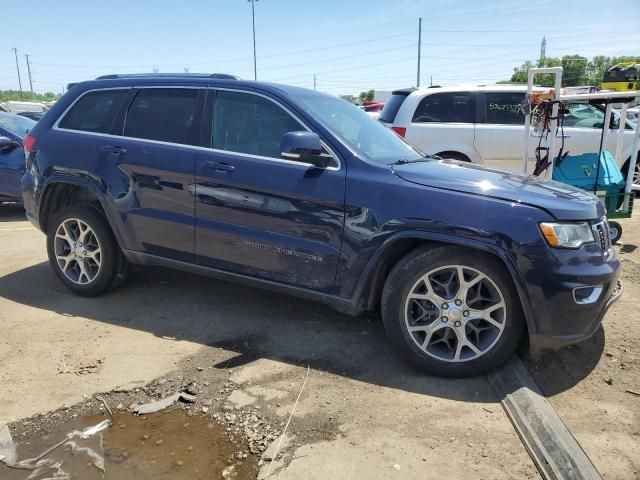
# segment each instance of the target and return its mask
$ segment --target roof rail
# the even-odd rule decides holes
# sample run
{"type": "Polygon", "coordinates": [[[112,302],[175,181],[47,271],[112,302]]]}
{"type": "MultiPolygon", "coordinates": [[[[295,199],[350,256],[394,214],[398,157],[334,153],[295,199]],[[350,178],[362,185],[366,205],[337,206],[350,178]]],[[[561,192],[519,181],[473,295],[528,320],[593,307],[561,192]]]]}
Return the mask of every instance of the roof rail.
{"type": "Polygon", "coordinates": [[[168,77],[173,78],[177,77],[198,78],[224,79],[227,80],[239,80],[240,78],[231,74],[219,73],[215,73],[211,74],[207,73],[136,73],[132,74],[110,74],[97,77],[96,80],[116,79],[127,78],[166,78],[168,77]]]}

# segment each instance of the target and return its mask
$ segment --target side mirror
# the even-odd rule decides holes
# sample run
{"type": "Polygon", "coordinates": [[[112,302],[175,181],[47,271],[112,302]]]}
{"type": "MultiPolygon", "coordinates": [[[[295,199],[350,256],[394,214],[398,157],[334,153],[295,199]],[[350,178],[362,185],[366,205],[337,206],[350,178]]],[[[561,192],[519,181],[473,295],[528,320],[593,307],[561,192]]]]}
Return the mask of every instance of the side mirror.
{"type": "Polygon", "coordinates": [[[0,136],[0,150],[11,149],[15,148],[20,146],[20,143],[9,138],[5,136],[0,136]]]}
{"type": "Polygon", "coordinates": [[[305,163],[309,163],[319,168],[326,168],[332,159],[331,155],[322,153],[322,148],[320,138],[316,133],[305,131],[295,131],[285,133],[282,138],[280,146],[281,156],[286,159],[305,163]]]}

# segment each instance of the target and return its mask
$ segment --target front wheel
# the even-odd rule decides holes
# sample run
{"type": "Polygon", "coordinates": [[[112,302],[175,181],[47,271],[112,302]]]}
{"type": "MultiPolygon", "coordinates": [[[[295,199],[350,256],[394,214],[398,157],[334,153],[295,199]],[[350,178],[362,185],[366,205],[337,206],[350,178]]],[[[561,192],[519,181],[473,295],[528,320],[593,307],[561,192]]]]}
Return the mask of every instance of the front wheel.
{"type": "Polygon", "coordinates": [[[394,347],[407,359],[430,374],[451,377],[464,377],[486,373],[507,359],[517,347],[524,327],[522,311],[511,277],[500,262],[488,255],[459,247],[443,246],[416,250],[407,255],[393,268],[386,281],[382,297],[382,316],[386,332],[394,347]]]}
{"type": "Polygon", "coordinates": [[[115,287],[123,280],[126,273],[126,264],[108,224],[102,215],[92,208],[87,206],[74,205],[65,208],[56,214],[49,226],[47,233],[47,248],[50,264],[59,280],[72,292],[82,296],[95,296],[115,287]]]}

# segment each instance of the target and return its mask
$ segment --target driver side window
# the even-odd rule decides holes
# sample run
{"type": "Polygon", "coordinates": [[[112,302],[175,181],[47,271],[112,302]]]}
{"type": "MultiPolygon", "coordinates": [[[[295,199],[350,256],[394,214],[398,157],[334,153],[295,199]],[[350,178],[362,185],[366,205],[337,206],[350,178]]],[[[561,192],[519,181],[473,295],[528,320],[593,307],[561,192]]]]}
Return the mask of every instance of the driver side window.
{"type": "Polygon", "coordinates": [[[257,95],[239,92],[227,91],[218,91],[215,99],[213,116],[212,141],[212,148],[220,150],[274,158],[280,158],[280,143],[283,135],[288,132],[305,130],[305,127],[278,105],[266,98],[257,95]]]}

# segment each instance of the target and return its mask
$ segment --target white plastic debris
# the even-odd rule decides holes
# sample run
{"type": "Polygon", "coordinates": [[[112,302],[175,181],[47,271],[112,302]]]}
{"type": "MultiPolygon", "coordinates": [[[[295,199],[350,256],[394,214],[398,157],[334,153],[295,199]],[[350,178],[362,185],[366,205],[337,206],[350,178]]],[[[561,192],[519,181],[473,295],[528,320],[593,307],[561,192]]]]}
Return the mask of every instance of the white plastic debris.
{"type": "Polygon", "coordinates": [[[196,396],[183,392],[179,392],[162,399],[154,401],[141,405],[135,407],[134,412],[139,415],[155,413],[167,408],[180,399],[184,400],[185,402],[192,403],[195,401],[196,396]]]}
{"type": "Polygon", "coordinates": [[[0,429],[0,461],[10,466],[14,465],[17,461],[17,455],[16,446],[11,436],[8,426],[5,423],[0,429]]]}
{"type": "MultiPolygon", "coordinates": [[[[48,457],[53,451],[64,445],[75,455],[83,454],[88,456],[91,464],[104,473],[104,457],[93,449],[79,442],[91,439],[111,425],[111,421],[107,419],[93,426],[88,427],[82,430],[75,430],[67,434],[65,438],[34,458],[17,461],[16,446],[6,425],[0,426],[0,461],[13,468],[26,470],[30,471],[26,479],[41,480],[58,479],[62,480],[70,479],[71,475],[62,469],[63,462],[48,457]]],[[[102,437],[100,436],[100,449],[102,449],[102,437]]]]}

